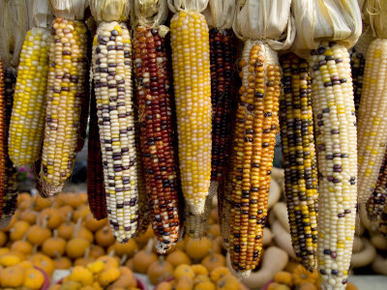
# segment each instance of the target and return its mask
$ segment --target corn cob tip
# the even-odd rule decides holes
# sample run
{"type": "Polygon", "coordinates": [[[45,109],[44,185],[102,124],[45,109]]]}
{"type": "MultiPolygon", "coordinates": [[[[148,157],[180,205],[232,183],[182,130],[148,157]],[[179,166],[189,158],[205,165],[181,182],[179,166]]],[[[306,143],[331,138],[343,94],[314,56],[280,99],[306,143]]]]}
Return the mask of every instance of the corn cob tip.
{"type": "Polygon", "coordinates": [[[41,178],[40,181],[40,195],[45,198],[49,197],[53,197],[58,194],[62,192],[64,188],[65,184],[62,183],[62,184],[57,185],[51,184],[48,182],[43,178],[41,178]]]}
{"type": "Polygon", "coordinates": [[[232,275],[236,276],[239,279],[244,279],[248,278],[251,274],[252,271],[251,270],[241,271],[236,271],[231,265],[231,258],[229,252],[227,252],[226,261],[227,266],[232,275]]]}
{"type": "Polygon", "coordinates": [[[206,199],[201,200],[201,199],[199,200],[190,202],[189,200],[188,205],[192,213],[192,214],[197,215],[203,214],[205,211],[205,205],[206,199]]]}
{"type": "Polygon", "coordinates": [[[171,252],[175,248],[176,242],[172,242],[166,246],[165,242],[160,241],[156,240],[156,243],[155,247],[158,255],[166,255],[166,254],[171,252]]]}

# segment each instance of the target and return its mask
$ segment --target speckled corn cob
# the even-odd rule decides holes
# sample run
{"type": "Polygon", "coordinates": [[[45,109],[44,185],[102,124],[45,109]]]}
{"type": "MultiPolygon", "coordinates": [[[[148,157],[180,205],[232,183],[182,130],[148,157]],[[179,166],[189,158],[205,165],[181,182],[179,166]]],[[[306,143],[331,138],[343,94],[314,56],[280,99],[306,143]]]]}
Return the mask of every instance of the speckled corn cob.
{"type": "Polygon", "coordinates": [[[106,198],[103,173],[103,169],[101,147],[99,133],[97,111],[95,95],[94,89],[92,92],[90,106],[90,116],[89,127],[88,148],[87,181],[87,190],[89,207],[95,219],[100,220],[107,217],[106,198]]]}
{"type": "Polygon", "coordinates": [[[30,165],[36,161],[39,157],[41,148],[44,129],[44,122],[47,84],[48,67],[49,49],[51,37],[50,30],[43,28],[35,28],[28,31],[22,48],[14,97],[10,128],[9,133],[9,154],[11,159],[16,166],[30,165]]]}
{"type": "Polygon", "coordinates": [[[50,50],[50,63],[47,92],[46,121],[44,140],[42,155],[42,168],[41,173],[43,196],[51,196],[60,192],[63,188],[65,183],[72,173],[80,129],[81,118],[82,104],[82,99],[87,97],[87,90],[85,84],[87,77],[87,29],[83,22],[58,18],[53,21],[54,34],[50,50]]]}
{"type": "Polygon", "coordinates": [[[356,122],[349,55],[347,50],[342,44],[330,43],[322,43],[318,49],[312,51],[310,64],[313,80],[312,84],[313,106],[315,125],[316,145],[319,175],[318,226],[318,238],[317,245],[318,269],[321,276],[323,286],[327,289],[344,289],[346,286],[351,257],[355,224],[357,191],[356,182],[357,175],[356,122]]]}
{"type": "MultiPolygon", "coordinates": [[[[6,177],[6,140],[7,142],[6,136],[5,115],[5,106],[4,85],[3,69],[2,62],[0,56],[0,126],[0,182],[0,204],[3,205],[3,199],[5,195],[6,187],[5,181],[6,177]]],[[[0,206],[0,216],[1,218],[3,208],[0,206]]]]}
{"type": "Polygon", "coordinates": [[[268,200],[271,176],[270,176],[274,154],[275,138],[278,127],[278,117],[280,86],[280,68],[276,53],[268,45],[261,42],[248,40],[245,44],[239,65],[241,72],[242,85],[239,91],[240,96],[237,111],[233,144],[231,214],[229,224],[230,229],[229,240],[229,249],[232,267],[239,273],[247,275],[258,265],[262,252],[262,243],[263,231],[268,209],[268,200]]]}
{"type": "Polygon", "coordinates": [[[386,239],[387,237],[387,205],[386,205],[382,214],[379,222],[379,231],[386,239]]]}
{"type": "Polygon", "coordinates": [[[380,39],[378,38],[371,43],[367,52],[362,93],[362,97],[358,117],[358,155],[359,161],[358,175],[359,179],[358,184],[358,201],[360,207],[364,206],[375,188],[379,172],[382,164],[386,146],[387,138],[387,83],[386,79],[387,73],[387,39],[380,39]]]}
{"type": "Polygon", "coordinates": [[[376,186],[369,199],[367,203],[367,207],[368,218],[371,220],[378,220],[383,212],[387,201],[387,158],[386,151],[383,164],[380,170],[376,186]]]}
{"type": "Polygon", "coordinates": [[[7,69],[4,74],[4,78],[5,114],[5,129],[4,152],[6,153],[4,190],[2,206],[2,213],[0,223],[0,227],[7,227],[17,207],[17,196],[18,176],[18,172],[16,168],[13,164],[9,157],[8,152],[8,128],[9,128],[12,110],[13,98],[15,87],[16,80],[15,75],[11,69],[7,69]]]}
{"type": "Polygon", "coordinates": [[[164,254],[174,246],[178,240],[179,232],[178,202],[176,173],[177,165],[174,154],[174,136],[171,106],[170,81],[165,38],[156,28],[148,28],[144,26],[140,26],[135,29],[133,44],[134,48],[134,58],[137,103],[139,108],[140,138],[141,157],[144,170],[144,176],[153,229],[157,239],[156,248],[159,254],[164,254]]]}
{"type": "Polygon", "coordinates": [[[128,30],[124,24],[113,21],[108,23],[102,22],[99,26],[93,44],[93,68],[99,129],[100,135],[106,197],[109,221],[115,236],[119,242],[126,242],[135,235],[138,225],[138,191],[137,168],[134,119],[132,97],[132,52],[130,35],[128,30]]]}
{"type": "Polygon", "coordinates": [[[186,202],[194,214],[200,214],[204,212],[206,198],[209,191],[211,175],[211,92],[210,65],[209,40],[208,28],[204,15],[194,11],[184,10],[175,14],[171,20],[171,31],[172,59],[178,134],[179,162],[183,194],[186,202]]]}
{"type": "Polygon", "coordinates": [[[355,107],[356,113],[358,113],[362,91],[363,84],[363,80],[365,64],[365,58],[362,52],[357,52],[355,46],[351,51],[350,58],[351,56],[351,71],[353,80],[354,98],[355,107]]]}
{"type": "Polygon", "coordinates": [[[283,71],[283,75],[284,93],[281,94],[280,109],[280,123],[283,158],[285,173],[285,193],[289,217],[289,221],[293,247],[297,257],[305,268],[313,272],[316,266],[317,234],[317,200],[318,196],[317,189],[317,168],[315,152],[313,121],[311,86],[311,79],[308,72],[308,63],[304,60],[299,58],[293,54],[286,54],[281,59],[281,64],[283,71]]]}

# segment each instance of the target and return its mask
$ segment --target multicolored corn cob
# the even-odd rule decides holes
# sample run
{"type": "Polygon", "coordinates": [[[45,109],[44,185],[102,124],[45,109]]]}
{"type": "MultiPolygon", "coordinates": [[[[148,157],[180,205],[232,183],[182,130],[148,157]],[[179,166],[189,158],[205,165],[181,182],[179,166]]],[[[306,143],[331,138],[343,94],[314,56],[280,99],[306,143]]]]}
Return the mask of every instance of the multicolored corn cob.
{"type": "Polygon", "coordinates": [[[356,113],[358,113],[362,91],[363,84],[363,80],[365,65],[365,58],[363,54],[364,53],[357,52],[355,47],[353,48],[352,48],[350,53],[351,63],[351,71],[353,80],[354,96],[354,100],[356,113]]]}
{"type": "Polygon", "coordinates": [[[115,236],[119,242],[126,242],[135,235],[138,225],[138,184],[134,117],[132,97],[132,51],[130,34],[125,24],[113,21],[111,22],[102,22],[99,26],[93,44],[93,73],[97,106],[98,121],[100,136],[107,206],[109,221],[115,236]]]}
{"type": "Polygon", "coordinates": [[[239,273],[248,275],[259,263],[262,252],[262,243],[263,231],[268,209],[268,198],[271,179],[270,175],[273,163],[274,149],[278,127],[278,115],[281,77],[279,64],[276,52],[267,45],[260,41],[247,40],[243,49],[242,58],[239,62],[242,85],[239,91],[240,96],[238,104],[233,144],[232,171],[231,214],[229,224],[230,229],[229,240],[229,248],[232,267],[239,273]]]}
{"type": "Polygon", "coordinates": [[[47,95],[46,118],[44,141],[42,155],[42,168],[40,174],[42,181],[43,196],[52,196],[62,191],[66,181],[70,176],[73,170],[75,155],[81,128],[81,122],[86,122],[86,120],[81,120],[82,104],[82,98],[88,98],[88,91],[86,88],[88,71],[87,48],[87,30],[84,22],[60,18],[56,18],[53,22],[54,35],[50,50],[50,65],[48,78],[47,95]]]}
{"type": "Polygon", "coordinates": [[[165,37],[160,30],[139,25],[135,30],[133,43],[134,51],[134,60],[137,104],[139,109],[140,141],[141,156],[144,169],[144,177],[152,221],[152,225],[157,241],[156,246],[158,253],[163,254],[173,247],[178,240],[179,232],[178,201],[176,173],[177,165],[174,154],[174,127],[171,109],[170,77],[167,56],[165,37]]]}
{"type": "Polygon", "coordinates": [[[285,193],[289,217],[290,232],[292,237],[292,244],[297,257],[305,268],[313,272],[316,266],[317,234],[317,200],[318,196],[317,187],[318,183],[317,178],[317,168],[315,151],[313,121],[311,86],[311,79],[308,72],[308,62],[302,59],[293,54],[285,54],[281,59],[281,64],[283,72],[283,77],[282,82],[284,86],[284,91],[281,95],[280,106],[280,123],[283,158],[285,173],[285,193]]]}
{"type": "Polygon", "coordinates": [[[381,167],[376,185],[376,186],[369,199],[366,206],[368,217],[371,220],[378,220],[381,215],[382,214],[387,202],[387,158],[386,151],[382,167],[381,167]]]}
{"type": "Polygon", "coordinates": [[[96,220],[100,220],[107,217],[106,198],[103,170],[101,147],[98,123],[96,99],[94,89],[92,89],[90,108],[89,134],[88,139],[87,184],[88,201],[91,212],[96,220]]]}
{"type": "MultiPolygon", "coordinates": [[[[3,205],[3,199],[5,195],[6,187],[6,182],[5,184],[6,176],[6,140],[7,142],[6,135],[7,135],[6,130],[5,121],[6,117],[5,114],[5,103],[4,88],[5,82],[4,84],[3,69],[2,62],[0,56],[0,122],[1,126],[0,131],[0,205],[3,205]]],[[[0,216],[1,218],[3,208],[0,206],[0,216]]]]}
{"type": "Polygon", "coordinates": [[[209,191],[211,175],[211,89],[209,35],[207,23],[204,16],[196,11],[188,10],[183,10],[176,13],[171,20],[171,31],[172,59],[177,120],[179,157],[182,188],[185,201],[191,209],[194,214],[200,214],[204,212],[206,198],[209,191]]]}
{"type": "Polygon", "coordinates": [[[357,191],[356,183],[357,173],[356,120],[354,104],[349,53],[344,45],[332,42],[328,43],[321,43],[317,50],[312,50],[310,64],[313,80],[312,84],[313,108],[315,125],[316,145],[319,175],[318,228],[318,239],[317,243],[318,263],[318,269],[322,279],[322,284],[329,289],[333,287],[340,289],[347,283],[348,272],[350,264],[355,226],[357,191]]]}
{"type": "Polygon", "coordinates": [[[387,39],[382,39],[378,38],[371,43],[368,49],[366,60],[361,102],[359,112],[358,141],[359,169],[358,173],[359,181],[358,201],[360,206],[365,206],[365,204],[375,189],[380,169],[382,164],[386,146],[387,138],[387,117],[385,113],[387,110],[387,98],[385,98],[387,93],[387,82],[384,81],[387,71],[387,67],[384,65],[387,61],[387,53],[384,48],[387,48],[387,39]]]}
{"type": "Polygon", "coordinates": [[[51,34],[49,30],[44,28],[34,28],[27,32],[20,57],[20,61],[14,97],[10,128],[9,133],[9,155],[11,159],[16,166],[20,166],[33,164],[38,158],[41,150],[44,128],[44,124],[46,97],[49,54],[49,50],[51,38],[51,34]]]}

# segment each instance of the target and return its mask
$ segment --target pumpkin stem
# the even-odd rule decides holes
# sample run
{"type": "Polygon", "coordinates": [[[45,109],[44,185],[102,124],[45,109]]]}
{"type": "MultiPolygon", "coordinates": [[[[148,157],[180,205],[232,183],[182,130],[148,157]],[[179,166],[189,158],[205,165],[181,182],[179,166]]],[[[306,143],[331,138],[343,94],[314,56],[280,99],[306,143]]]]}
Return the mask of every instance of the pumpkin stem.
{"type": "Polygon", "coordinates": [[[72,212],[71,211],[67,213],[66,222],[67,223],[69,223],[71,220],[72,216],[72,212]]]}
{"type": "Polygon", "coordinates": [[[165,256],[164,255],[160,255],[158,258],[159,264],[161,267],[165,262],[165,256]]]}
{"type": "Polygon", "coordinates": [[[58,239],[58,231],[56,228],[53,232],[53,237],[54,239],[58,239]]]}
{"type": "Polygon", "coordinates": [[[55,251],[54,254],[56,259],[59,259],[57,260],[61,259],[61,256],[58,251],[55,251]]]}
{"type": "Polygon", "coordinates": [[[121,258],[119,265],[120,263],[120,265],[124,265],[128,259],[128,255],[126,254],[124,254],[121,258]]]}
{"type": "Polygon", "coordinates": [[[152,237],[150,240],[149,238],[146,248],[146,250],[145,250],[148,255],[151,253],[154,243],[154,239],[152,237]]]}
{"type": "Polygon", "coordinates": [[[34,255],[37,254],[38,250],[38,245],[35,244],[33,248],[33,253],[34,255]]]}
{"type": "Polygon", "coordinates": [[[77,221],[76,225],[75,225],[73,237],[76,238],[78,237],[78,234],[81,227],[82,219],[83,218],[79,218],[77,221]]]}
{"type": "Polygon", "coordinates": [[[108,254],[109,255],[107,256],[114,257],[115,253],[115,251],[113,248],[108,254]]]}
{"type": "Polygon", "coordinates": [[[91,247],[88,247],[85,251],[84,257],[85,261],[87,259],[89,259],[90,255],[91,247]]]}
{"type": "Polygon", "coordinates": [[[42,228],[45,229],[47,228],[47,224],[49,217],[47,214],[46,216],[44,216],[42,224],[42,228]]]}

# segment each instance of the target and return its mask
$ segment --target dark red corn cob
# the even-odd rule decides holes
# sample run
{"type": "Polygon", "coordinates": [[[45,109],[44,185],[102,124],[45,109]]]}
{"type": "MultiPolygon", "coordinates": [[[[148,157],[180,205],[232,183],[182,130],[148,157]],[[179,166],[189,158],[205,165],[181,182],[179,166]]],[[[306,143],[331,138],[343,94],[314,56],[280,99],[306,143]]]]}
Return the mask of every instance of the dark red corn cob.
{"type": "Polygon", "coordinates": [[[367,213],[370,220],[377,220],[381,216],[386,205],[387,195],[387,150],[385,155],[382,167],[381,167],[376,186],[374,190],[367,203],[367,213]]]}
{"type": "MultiPolygon", "coordinates": [[[[234,117],[237,87],[236,69],[236,39],[231,29],[227,30],[220,30],[216,28],[212,28],[209,33],[210,39],[210,59],[211,81],[212,121],[212,149],[211,172],[211,181],[221,185],[222,189],[217,190],[218,198],[218,208],[222,233],[226,243],[228,242],[228,219],[230,206],[227,202],[227,197],[224,190],[225,190],[224,178],[227,173],[228,162],[230,159],[230,151],[231,135],[233,130],[232,125],[234,117]]],[[[212,187],[216,190],[217,186],[212,183],[212,187]]]]}
{"type": "Polygon", "coordinates": [[[171,109],[170,76],[168,67],[165,37],[160,35],[157,29],[140,26],[136,28],[133,44],[134,48],[134,62],[136,86],[136,97],[139,110],[138,114],[140,129],[141,158],[143,164],[144,176],[150,208],[150,213],[153,229],[158,242],[156,246],[159,253],[164,253],[171,249],[177,243],[179,232],[178,199],[176,172],[177,166],[174,151],[174,136],[172,114],[171,109]]]}
{"type": "Polygon", "coordinates": [[[18,173],[16,168],[13,164],[8,155],[8,129],[10,124],[10,120],[12,112],[13,99],[14,89],[15,91],[16,78],[13,69],[8,69],[4,71],[4,98],[1,100],[4,100],[5,110],[3,108],[3,112],[5,118],[4,137],[3,143],[5,155],[5,171],[4,184],[2,202],[2,213],[0,222],[1,226],[5,226],[10,220],[16,209],[17,205],[17,195],[18,177],[18,173]]]}
{"type": "Polygon", "coordinates": [[[97,111],[95,96],[93,92],[91,98],[90,111],[90,115],[88,147],[87,181],[87,190],[89,206],[94,218],[98,220],[103,219],[107,217],[106,198],[104,183],[103,170],[102,157],[99,134],[97,111]]]}

